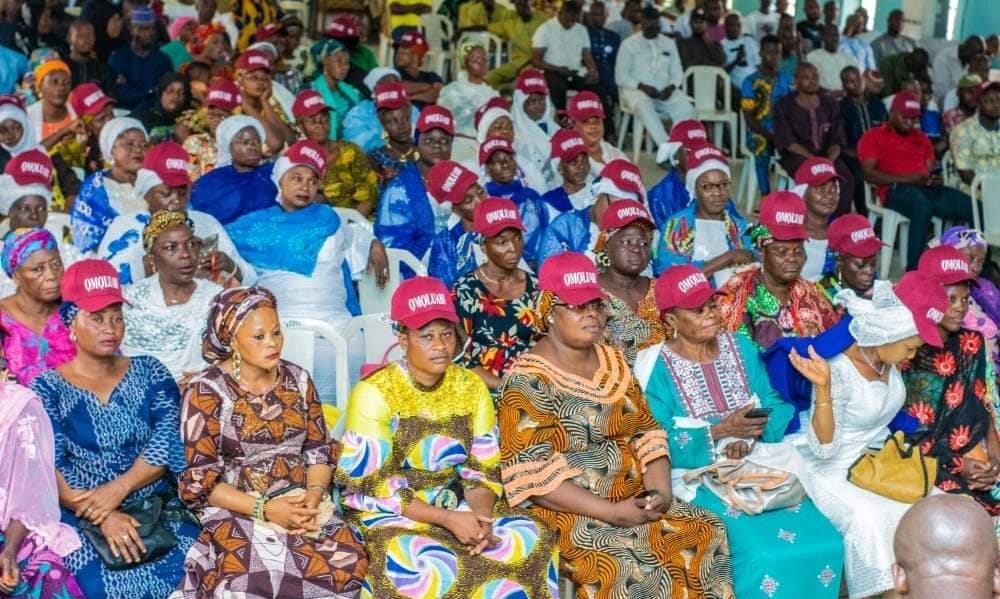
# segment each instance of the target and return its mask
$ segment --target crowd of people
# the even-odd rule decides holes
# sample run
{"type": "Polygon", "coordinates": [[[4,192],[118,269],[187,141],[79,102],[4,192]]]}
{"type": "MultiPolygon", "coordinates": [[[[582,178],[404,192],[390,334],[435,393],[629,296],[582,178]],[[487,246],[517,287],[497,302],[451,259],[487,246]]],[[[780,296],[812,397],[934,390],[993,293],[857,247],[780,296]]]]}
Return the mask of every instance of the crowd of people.
{"type": "Polygon", "coordinates": [[[212,0],[187,5],[87,0],[75,18],[62,5],[10,1],[0,12],[0,214],[7,219],[0,255],[0,596],[37,599],[226,597],[554,599],[571,591],[577,598],[924,597],[1000,596],[1000,273],[974,220],[969,186],[977,175],[1000,174],[1000,82],[989,79],[998,39],[971,37],[933,56],[903,33],[904,14],[893,10],[883,36],[871,34],[863,8],[840,23],[835,2],[806,1],[804,19],[796,24],[783,0],[743,16],[712,0],[676,12],[636,0],[612,2],[445,1],[440,10],[455,20],[457,77],[434,71],[420,23],[431,0],[387,0],[382,25],[344,13],[316,32],[271,0],[238,2],[226,13],[212,0]],[[360,281],[389,289],[393,342],[381,363],[366,365],[363,336],[349,338],[345,356],[318,337],[308,365],[287,361],[284,321],[322,320],[339,332],[361,313],[360,281]],[[710,137],[682,81],[691,65],[723,68],[748,134],[744,145],[710,137]],[[910,219],[897,280],[879,279],[884,244],[866,210],[871,200],[910,219]],[[639,119],[655,146],[656,183],[614,144],[619,108],[639,119]],[[897,444],[925,477],[872,486],[854,468],[897,444]],[[759,210],[744,214],[733,200],[738,166],[758,178],[759,210]],[[392,38],[391,64],[381,64],[366,43],[374,30],[392,38]],[[509,60],[496,66],[481,31],[509,41],[509,60]],[[397,281],[391,250],[408,252],[427,274],[403,265],[397,281]],[[788,189],[771,189],[775,168],[789,179],[788,189]],[[940,170],[945,152],[953,158],[955,175],[940,170]]]}

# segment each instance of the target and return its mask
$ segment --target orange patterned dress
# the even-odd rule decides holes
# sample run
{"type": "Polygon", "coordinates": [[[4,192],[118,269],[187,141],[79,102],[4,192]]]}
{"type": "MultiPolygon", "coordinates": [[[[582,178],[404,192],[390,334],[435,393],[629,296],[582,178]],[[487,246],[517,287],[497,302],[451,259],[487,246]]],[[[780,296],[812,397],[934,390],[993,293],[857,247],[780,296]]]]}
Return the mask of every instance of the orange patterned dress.
{"type": "Polygon", "coordinates": [[[656,302],[653,281],[650,281],[647,293],[639,302],[634,310],[623,300],[605,290],[608,297],[608,318],[604,336],[605,342],[621,351],[630,366],[634,364],[638,352],[646,348],[661,342],[667,337],[656,302]]]}
{"type": "Polygon", "coordinates": [[[666,436],[653,419],[641,391],[621,353],[609,346],[597,345],[598,367],[590,380],[561,371],[545,359],[531,352],[521,355],[510,370],[501,391],[499,410],[502,479],[510,505],[528,505],[533,515],[559,533],[559,551],[563,570],[576,582],[578,599],[621,597],[644,599],[733,598],[732,573],[725,527],[715,514],[676,499],[661,520],[636,527],[620,527],[582,515],[554,511],[531,503],[533,497],[547,495],[567,480],[611,502],[626,500],[644,491],[640,470],[651,461],[668,455],[666,436]]]}

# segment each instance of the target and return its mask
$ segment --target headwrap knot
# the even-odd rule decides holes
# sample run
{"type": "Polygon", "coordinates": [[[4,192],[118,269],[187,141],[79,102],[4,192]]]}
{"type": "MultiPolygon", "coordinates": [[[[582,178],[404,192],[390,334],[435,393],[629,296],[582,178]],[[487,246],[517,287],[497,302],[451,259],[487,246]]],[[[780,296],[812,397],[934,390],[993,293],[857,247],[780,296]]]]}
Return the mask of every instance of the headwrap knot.
{"type": "Polygon", "coordinates": [[[25,261],[36,252],[46,250],[58,250],[58,245],[52,234],[44,228],[20,228],[8,233],[4,241],[2,255],[0,259],[0,265],[8,276],[12,276],[25,261]]]}
{"type": "Polygon", "coordinates": [[[277,310],[277,303],[273,294],[267,289],[260,287],[239,287],[223,290],[214,297],[210,306],[208,316],[208,325],[203,335],[202,354],[206,362],[214,365],[228,358],[232,353],[232,343],[238,331],[248,316],[257,308],[268,307],[277,310]]]}

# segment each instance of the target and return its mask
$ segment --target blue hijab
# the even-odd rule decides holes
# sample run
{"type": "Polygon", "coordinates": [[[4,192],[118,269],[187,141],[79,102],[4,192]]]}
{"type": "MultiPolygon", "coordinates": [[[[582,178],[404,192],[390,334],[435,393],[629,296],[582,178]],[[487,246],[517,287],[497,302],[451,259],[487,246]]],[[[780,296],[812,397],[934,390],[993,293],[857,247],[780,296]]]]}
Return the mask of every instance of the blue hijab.
{"type": "Polygon", "coordinates": [[[271,198],[271,207],[246,214],[226,228],[240,255],[258,270],[275,270],[292,272],[306,276],[311,276],[315,268],[319,252],[328,238],[339,230],[340,224],[339,216],[329,205],[313,204],[295,211],[286,211],[271,198]]]}
{"type": "Polygon", "coordinates": [[[213,216],[223,225],[227,225],[252,212],[273,207],[278,190],[271,178],[274,163],[266,162],[249,172],[237,172],[232,165],[215,168],[194,181],[189,204],[191,209],[207,213],[213,216]]]}

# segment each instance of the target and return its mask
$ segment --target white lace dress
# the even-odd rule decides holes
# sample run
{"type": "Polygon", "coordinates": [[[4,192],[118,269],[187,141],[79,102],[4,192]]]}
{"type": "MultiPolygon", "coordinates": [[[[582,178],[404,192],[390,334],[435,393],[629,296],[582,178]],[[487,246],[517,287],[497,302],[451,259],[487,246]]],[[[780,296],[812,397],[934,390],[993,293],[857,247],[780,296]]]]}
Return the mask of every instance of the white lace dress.
{"type": "Polygon", "coordinates": [[[859,488],[847,480],[847,470],[868,446],[881,447],[889,432],[887,426],[905,402],[905,387],[899,371],[893,366],[890,371],[888,384],[865,379],[846,356],[842,354],[829,361],[835,432],[830,443],[820,444],[811,425],[812,413],[803,414],[804,435],[799,435],[799,448],[805,460],[805,471],[802,481],[808,493],[820,510],[842,534],[845,548],[845,571],[849,594],[852,599],[877,595],[893,587],[891,568],[894,561],[893,538],[898,522],[911,504],[900,503],[859,488]]]}

